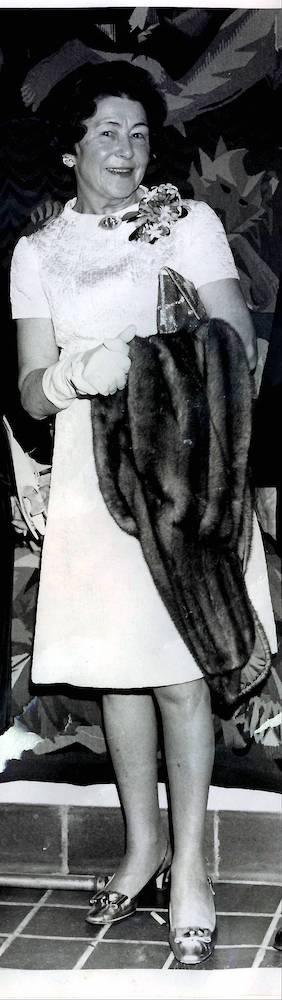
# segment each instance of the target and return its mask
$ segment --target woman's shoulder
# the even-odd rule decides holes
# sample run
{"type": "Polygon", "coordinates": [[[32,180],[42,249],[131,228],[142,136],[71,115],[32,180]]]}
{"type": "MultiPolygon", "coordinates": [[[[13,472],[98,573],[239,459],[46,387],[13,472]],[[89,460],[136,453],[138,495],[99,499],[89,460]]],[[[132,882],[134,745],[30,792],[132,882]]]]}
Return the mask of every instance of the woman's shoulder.
{"type": "Polygon", "coordinates": [[[196,224],[204,226],[216,226],[223,227],[219,217],[211,206],[207,202],[182,198],[181,201],[183,206],[187,213],[185,218],[195,225],[196,224]]]}
{"type": "Polygon", "coordinates": [[[35,266],[40,266],[40,261],[46,260],[53,255],[55,249],[58,245],[60,240],[64,234],[66,222],[64,221],[63,209],[59,216],[52,217],[40,224],[35,224],[32,231],[28,230],[22,234],[15,245],[12,258],[12,262],[23,263],[35,266]]]}
{"type": "Polygon", "coordinates": [[[182,202],[187,214],[180,219],[177,228],[178,232],[177,239],[177,253],[184,266],[186,261],[189,275],[193,275],[194,284],[198,289],[201,285],[226,278],[239,278],[230,247],[227,233],[219,217],[211,206],[202,201],[195,201],[191,199],[184,199],[182,202]]]}
{"type": "Polygon", "coordinates": [[[33,231],[27,237],[31,244],[35,246],[43,244],[55,243],[61,231],[65,229],[66,221],[63,207],[62,205],[59,215],[55,210],[51,217],[39,221],[35,223],[33,231]]]}
{"type": "Polygon", "coordinates": [[[17,244],[24,251],[33,247],[36,248],[42,245],[48,245],[55,242],[59,236],[61,231],[65,229],[67,221],[65,213],[65,206],[57,201],[52,202],[47,202],[40,205],[32,212],[31,220],[26,230],[20,238],[17,244]]]}

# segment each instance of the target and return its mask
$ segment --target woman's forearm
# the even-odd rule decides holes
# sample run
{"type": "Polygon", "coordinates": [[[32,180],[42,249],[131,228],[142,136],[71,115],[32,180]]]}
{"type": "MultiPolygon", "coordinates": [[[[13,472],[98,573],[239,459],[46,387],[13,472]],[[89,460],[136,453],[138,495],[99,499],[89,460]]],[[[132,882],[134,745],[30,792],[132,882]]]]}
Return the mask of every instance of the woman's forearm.
{"type": "Polygon", "coordinates": [[[27,375],[23,382],[21,389],[21,401],[23,407],[33,419],[40,420],[57,413],[58,409],[46,396],[43,390],[42,378],[46,368],[40,368],[32,371],[27,375]]]}
{"type": "Polygon", "coordinates": [[[251,314],[245,302],[237,279],[224,279],[199,287],[199,295],[202,302],[210,319],[215,318],[223,320],[231,326],[239,335],[244,345],[249,366],[251,372],[254,372],[257,362],[257,345],[256,334],[251,314]]]}
{"type": "Polygon", "coordinates": [[[233,315],[229,313],[227,321],[232,325],[239,335],[244,345],[251,374],[255,371],[257,363],[257,341],[255,329],[251,315],[248,309],[242,306],[242,309],[238,308],[234,309],[233,315]]]}

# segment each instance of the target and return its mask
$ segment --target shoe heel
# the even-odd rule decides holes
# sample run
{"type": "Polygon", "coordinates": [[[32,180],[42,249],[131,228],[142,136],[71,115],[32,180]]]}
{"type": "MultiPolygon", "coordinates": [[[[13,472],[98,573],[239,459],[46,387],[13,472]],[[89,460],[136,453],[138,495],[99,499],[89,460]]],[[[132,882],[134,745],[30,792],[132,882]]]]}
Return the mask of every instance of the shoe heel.
{"type": "Polygon", "coordinates": [[[158,890],[160,890],[164,891],[167,887],[169,882],[170,876],[170,868],[169,868],[165,871],[160,873],[155,879],[155,883],[158,890]]]}

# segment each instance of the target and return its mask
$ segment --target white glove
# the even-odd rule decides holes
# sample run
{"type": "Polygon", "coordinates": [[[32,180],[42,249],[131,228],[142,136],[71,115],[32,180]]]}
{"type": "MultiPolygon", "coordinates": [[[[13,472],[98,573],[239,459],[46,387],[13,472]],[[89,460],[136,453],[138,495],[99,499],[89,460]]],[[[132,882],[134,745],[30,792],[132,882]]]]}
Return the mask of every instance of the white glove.
{"type": "Polygon", "coordinates": [[[59,409],[67,408],[76,396],[91,396],[99,393],[103,395],[113,394],[116,390],[124,388],[131,363],[128,356],[129,350],[128,344],[135,334],[137,328],[130,326],[123,331],[119,337],[105,340],[104,344],[94,349],[69,357],[65,357],[47,368],[43,374],[42,383],[43,390],[46,396],[59,409]]]}

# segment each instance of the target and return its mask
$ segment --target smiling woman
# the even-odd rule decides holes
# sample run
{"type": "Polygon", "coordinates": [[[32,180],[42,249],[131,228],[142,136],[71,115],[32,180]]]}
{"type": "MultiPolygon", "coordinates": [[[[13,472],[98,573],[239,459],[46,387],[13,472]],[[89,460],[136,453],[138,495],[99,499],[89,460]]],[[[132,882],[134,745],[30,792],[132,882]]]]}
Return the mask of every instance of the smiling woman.
{"type": "MultiPolygon", "coordinates": [[[[32,669],[32,682],[103,689],[104,722],[126,821],[126,853],[109,889],[94,897],[87,919],[90,924],[106,924],[131,915],[136,909],[138,894],[147,881],[171,867],[170,942],[178,961],[195,965],[212,955],[215,937],[215,908],[204,856],[205,813],[215,752],[209,688],[225,691],[227,706],[262,681],[269,669],[271,651],[277,647],[263,550],[257,526],[250,514],[244,562],[236,527],[241,508],[236,494],[229,509],[229,474],[221,463],[230,442],[238,460],[235,479],[245,483],[251,408],[250,368],[256,367],[255,333],[240,290],[235,264],[221,222],[205,203],[188,201],[184,205],[176,188],[168,183],[150,192],[142,183],[166,113],[163,101],[145,71],[116,62],[86,69],[64,83],[53,95],[54,141],[66,165],[75,171],[77,194],[54,221],[17,244],[12,261],[11,288],[13,316],[17,319],[21,397],[24,407],[37,420],[56,413],[55,443],[47,524],[43,552],[32,669]],[[220,421],[220,451],[210,424],[214,463],[202,470],[205,417],[201,423],[204,389],[194,341],[195,319],[205,316],[209,334],[208,400],[220,421]],[[157,744],[156,701],[161,714],[170,794],[173,844],[168,843],[161,822],[157,789],[157,744]],[[228,528],[219,560],[215,557],[213,529],[216,518],[228,528]],[[103,479],[103,456],[108,444],[110,466],[103,479]],[[175,342],[168,321],[180,315],[175,342]],[[229,567],[223,586],[220,577],[223,561],[229,567]],[[165,272],[170,295],[162,296],[165,272]]],[[[45,108],[50,130],[51,109],[45,108]]]]}

